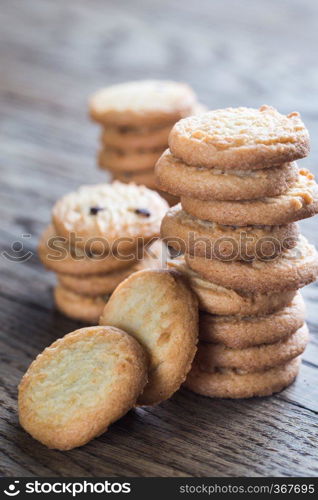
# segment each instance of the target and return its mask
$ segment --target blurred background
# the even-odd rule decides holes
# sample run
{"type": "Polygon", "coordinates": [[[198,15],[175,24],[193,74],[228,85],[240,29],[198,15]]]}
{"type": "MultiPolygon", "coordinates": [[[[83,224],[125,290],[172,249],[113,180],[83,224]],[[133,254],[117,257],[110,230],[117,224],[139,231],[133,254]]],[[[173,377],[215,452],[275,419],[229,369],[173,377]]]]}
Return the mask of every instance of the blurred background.
{"type": "MultiPolygon", "coordinates": [[[[20,234],[25,230],[37,236],[49,219],[51,206],[59,196],[79,185],[106,180],[105,173],[95,168],[99,128],[88,119],[87,98],[99,87],[132,79],[167,78],[188,82],[198,94],[200,100],[211,109],[228,106],[258,106],[265,103],[276,107],[283,113],[299,110],[311,133],[312,154],[300,163],[317,172],[318,146],[315,137],[318,131],[318,80],[317,57],[318,35],[318,2],[311,0],[204,0],[197,2],[187,0],[79,0],[66,2],[62,0],[2,0],[0,18],[1,77],[0,84],[2,145],[0,166],[3,227],[8,233],[20,234]],[[15,213],[23,207],[24,215],[15,213]],[[17,190],[19,190],[19,207],[17,207],[17,190]],[[37,208],[34,214],[34,199],[37,208]]],[[[307,225],[316,224],[311,220],[303,222],[303,230],[307,235],[307,225]]]]}

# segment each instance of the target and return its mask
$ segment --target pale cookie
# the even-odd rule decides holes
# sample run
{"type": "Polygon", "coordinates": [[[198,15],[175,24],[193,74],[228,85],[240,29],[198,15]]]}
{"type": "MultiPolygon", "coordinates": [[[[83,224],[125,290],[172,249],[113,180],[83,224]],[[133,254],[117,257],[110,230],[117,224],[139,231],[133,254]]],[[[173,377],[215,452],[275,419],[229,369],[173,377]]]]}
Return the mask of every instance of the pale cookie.
{"type": "Polygon", "coordinates": [[[109,295],[97,296],[94,297],[81,295],[59,285],[54,288],[54,298],[57,309],[62,313],[70,318],[84,322],[97,324],[100,316],[109,298],[109,295]]]}
{"type": "Polygon", "coordinates": [[[246,316],[270,314],[290,304],[296,294],[296,290],[289,290],[282,292],[273,291],[268,293],[262,294],[258,293],[254,294],[250,294],[236,291],[232,289],[219,286],[203,278],[197,273],[190,269],[185,263],[183,258],[178,258],[173,260],[168,261],[168,266],[183,274],[187,280],[189,285],[198,297],[200,310],[217,315],[231,315],[246,316]]]}
{"type": "Polygon", "coordinates": [[[220,109],[183,119],[174,125],[169,137],[169,144],[172,154],[190,165],[203,166],[210,168],[233,169],[253,169],[264,168],[305,157],[309,152],[309,134],[300,117],[299,113],[293,112],[286,116],[282,115],[275,109],[269,106],[264,105],[257,109],[243,107],[220,109]]]}
{"type": "Polygon", "coordinates": [[[197,103],[196,96],[190,87],[186,84],[177,82],[160,80],[145,80],[119,84],[104,88],[95,93],[90,100],[89,107],[91,117],[95,120],[106,125],[142,127],[163,126],[166,124],[171,124],[192,113],[197,103]]]}
{"type": "Polygon", "coordinates": [[[81,274],[83,275],[119,271],[132,265],[136,262],[139,251],[137,248],[124,252],[121,245],[118,244],[117,253],[113,252],[106,247],[102,253],[92,253],[89,244],[86,249],[75,247],[65,237],[57,236],[54,228],[51,224],[44,231],[41,236],[38,248],[39,258],[45,267],[58,273],[77,275],[81,274]]]}
{"type": "Polygon", "coordinates": [[[198,345],[198,349],[196,357],[196,362],[200,369],[207,372],[214,372],[216,368],[228,368],[242,370],[245,372],[252,373],[266,370],[285,363],[302,354],[305,349],[309,339],[309,333],[306,323],[294,333],[284,339],[272,344],[263,344],[242,349],[233,349],[221,344],[204,343],[200,342],[198,345]]]}
{"type": "Polygon", "coordinates": [[[152,128],[129,128],[125,127],[119,128],[104,128],[102,132],[101,140],[104,145],[108,147],[128,151],[135,151],[149,149],[158,149],[167,147],[169,134],[173,125],[168,125],[168,126],[152,128]]]}
{"type": "Polygon", "coordinates": [[[195,256],[185,255],[185,260],[190,267],[204,278],[222,286],[240,291],[255,293],[266,293],[273,290],[277,291],[294,290],[309,284],[317,279],[318,271],[318,255],[314,246],[309,244],[305,237],[300,235],[297,245],[293,249],[287,250],[273,260],[267,261],[256,260],[251,262],[241,262],[237,261],[225,262],[215,259],[211,259],[195,256]]]}
{"type": "Polygon", "coordinates": [[[196,298],[184,283],[181,275],[175,272],[164,270],[144,270],[132,275],[119,285],[106,305],[100,320],[100,324],[112,325],[123,328],[141,343],[149,355],[150,359],[149,381],[138,401],[139,405],[152,405],[169,398],[181,385],[190,369],[195,354],[198,334],[198,314],[196,298]]]}
{"type": "Polygon", "coordinates": [[[108,244],[112,248],[119,243],[122,249],[133,248],[139,240],[148,240],[159,235],[161,220],[168,208],[168,204],[155,192],[145,187],[132,184],[123,184],[117,181],[112,184],[101,184],[81,187],[76,191],[66,195],[55,204],[52,217],[54,225],[58,234],[67,238],[74,232],[79,240],[78,245],[84,247],[89,240],[92,251],[101,247],[100,239],[102,239],[102,245],[108,244]]]}
{"type": "Polygon", "coordinates": [[[263,372],[251,373],[241,373],[232,369],[217,370],[213,373],[208,373],[200,370],[195,362],[190,372],[184,385],[190,390],[203,396],[222,398],[249,398],[257,396],[268,396],[274,393],[279,392],[291,384],[299,373],[301,358],[299,357],[290,361],[283,365],[275,367],[263,372]]]}
{"type": "Polygon", "coordinates": [[[236,225],[240,226],[260,224],[261,225],[277,225],[286,224],[310,217],[318,213],[318,187],[311,173],[304,169],[299,171],[299,177],[297,182],[292,185],[286,193],[275,197],[271,197],[248,201],[206,201],[198,200],[193,198],[181,197],[182,207],[189,213],[199,218],[228,225],[236,225]]]}
{"type": "Polygon", "coordinates": [[[119,181],[123,183],[132,183],[145,186],[150,189],[154,190],[157,189],[157,185],[156,180],[153,169],[145,171],[123,172],[116,171],[118,172],[112,172],[113,179],[119,181]]]}
{"type": "Polygon", "coordinates": [[[114,327],[96,326],[77,330],[56,341],[44,350],[32,363],[23,377],[19,386],[19,418],[21,426],[36,439],[48,447],[61,450],[69,450],[83,445],[106,431],[109,425],[120,418],[132,408],[147,381],[147,358],[141,346],[128,334],[114,327]]]}
{"type": "Polygon", "coordinates": [[[153,169],[162,152],[162,149],[152,151],[148,150],[135,152],[127,152],[111,149],[103,149],[99,152],[98,159],[98,164],[103,169],[107,169],[113,172],[136,172],[153,169]]]}
{"type": "Polygon", "coordinates": [[[263,197],[276,196],[285,193],[288,189],[298,178],[298,169],[295,162],[287,163],[269,168],[257,170],[229,170],[225,171],[215,168],[210,169],[198,166],[189,166],[173,156],[168,148],[156,163],[155,171],[158,185],[161,189],[177,196],[183,196],[189,198],[194,198],[205,201],[210,200],[228,201],[229,200],[249,200],[263,197]]]}
{"type": "Polygon", "coordinates": [[[248,316],[244,317],[230,316],[217,316],[201,312],[199,324],[199,337],[201,341],[209,342],[217,344],[221,343],[227,347],[235,349],[243,349],[262,344],[271,344],[280,340],[292,334],[304,324],[305,318],[305,304],[299,291],[292,302],[285,307],[271,314],[260,316],[248,316]]]}
{"type": "Polygon", "coordinates": [[[164,217],[161,224],[161,236],[168,245],[178,250],[194,255],[228,261],[247,261],[255,259],[273,258],[285,250],[296,246],[299,234],[299,230],[296,223],[278,226],[227,226],[199,219],[185,212],[180,204],[171,208],[164,217]]]}

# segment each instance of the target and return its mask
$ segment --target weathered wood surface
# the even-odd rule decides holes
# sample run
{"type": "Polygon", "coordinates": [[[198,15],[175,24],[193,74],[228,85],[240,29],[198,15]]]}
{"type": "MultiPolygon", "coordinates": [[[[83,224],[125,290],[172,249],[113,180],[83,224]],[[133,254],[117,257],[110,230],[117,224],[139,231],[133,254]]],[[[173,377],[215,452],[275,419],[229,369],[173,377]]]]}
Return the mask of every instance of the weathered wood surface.
{"type": "MultiPolygon", "coordinates": [[[[39,234],[49,219],[51,206],[60,195],[81,184],[97,182],[106,178],[94,167],[98,130],[87,118],[86,103],[88,95],[101,85],[137,78],[164,77],[188,81],[210,108],[234,105],[273,104],[283,111],[301,110],[312,136],[312,155],[301,163],[317,171],[318,149],[318,103],[317,99],[318,75],[316,60],[318,3],[313,0],[269,0],[265,2],[227,0],[220,2],[205,0],[198,2],[170,0],[108,1],[98,0],[67,2],[60,0],[2,0],[0,14],[1,75],[0,79],[1,123],[0,173],[1,247],[12,254],[11,245],[16,241],[23,242],[25,249],[34,253],[39,234]]],[[[313,285],[305,290],[312,341],[305,355],[301,375],[293,386],[275,397],[235,402],[203,398],[182,390],[170,400],[156,407],[133,411],[111,427],[109,432],[82,448],[66,453],[47,450],[22,431],[18,424],[16,409],[17,384],[32,359],[48,344],[79,325],[54,311],[51,294],[54,277],[43,269],[34,254],[26,263],[11,262],[0,256],[1,379],[0,468],[4,476],[101,476],[105,475],[158,476],[317,475],[318,351],[318,285],[313,285]]],[[[302,223],[303,232],[318,244],[317,222],[310,220],[302,223]]]]}

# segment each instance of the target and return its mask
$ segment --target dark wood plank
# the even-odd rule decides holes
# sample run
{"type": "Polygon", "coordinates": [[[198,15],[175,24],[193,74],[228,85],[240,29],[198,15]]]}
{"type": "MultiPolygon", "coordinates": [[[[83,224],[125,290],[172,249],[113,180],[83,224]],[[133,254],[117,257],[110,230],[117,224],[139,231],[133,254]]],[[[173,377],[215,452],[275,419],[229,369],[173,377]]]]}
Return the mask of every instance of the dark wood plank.
{"type": "MultiPolygon", "coordinates": [[[[11,245],[18,240],[34,255],[25,263],[12,262],[0,256],[1,379],[0,470],[5,476],[101,476],[105,475],[158,476],[317,475],[317,393],[318,337],[317,284],[304,289],[312,340],[305,354],[300,377],[289,389],[271,398],[239,401],[212,400],[181,390],[170,400],[154,408],[134,410],[114,425],[109,432],[82,448],[66,453],[47,450],[22,431],[18,424],[16,409],[17,384],[32,359],[53,340],[81,325],[54,311],[51,291],[55,277],[44,270],[35,254],[38,237],[49,220],[51,207],[57,198],[81,184],[99,182],[108,178],[95,167],[98,130],[87,118],[87,97],[99,86],[136,78],[160,77],[189,81],[209,107],[271,104],[286,112],[296,109],[300,111],[314,139],[318,132],[317,76],[316,57],[318,4],[312,0],[291,0],[256,2],[252,0],[213,2],[202,0],[200,6],[188,0],[124,0],[117,2],[98,0],[70,2],[43,0],[3,0],[0,13],[0,51],[2,72],[0,82],[1,132],[0,171],[1,249],[12,254],[11,245]]],[[[312,219],[301,223],[302,232],[318,245],[317,222],[312,219]]],[[[311,156],[301,163],[318,173],[318,145],[313,139],[311,156]]]]}

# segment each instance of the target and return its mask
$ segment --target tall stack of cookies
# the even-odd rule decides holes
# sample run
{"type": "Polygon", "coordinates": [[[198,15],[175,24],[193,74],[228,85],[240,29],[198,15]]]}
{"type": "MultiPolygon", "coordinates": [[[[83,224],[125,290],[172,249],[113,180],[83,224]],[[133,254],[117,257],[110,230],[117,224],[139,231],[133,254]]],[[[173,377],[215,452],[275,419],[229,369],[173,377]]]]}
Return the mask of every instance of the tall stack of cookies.
{"type": "Polygon", "coordinates": [[[52,223],[43,233],[39,246],[39,256],[44,265],[57,273],[58,283],[54,290],[55,301],[58,309],[71,318],[96,324],[110,295],[119,283],[135,271],[150,266],[149,259],[144,258],[148,243],[159,236],[161,220],[168,208],[168,203],[155,192],[143,186],[128,185],[117,182],[110,184],[84,186],[60,199],[54,206],[52,214],[52,223]]]}
{"type": "Polygon", "coordinates": [[[200,342],[195,362],[186,382],[188,388],[205,396],[236,398],[268,395],[281,390],[292,382],[299,371],[300,357],[308,341],[308,331],[305,321],[303,301],[298,289],[316,280],[318,272],[318,257],[315,248],[300,234],[296,221],[315,215],[318,211],[318,187],[311,173],[304,169],[298,169],[295,161],[306,156],[309,151],[309,135],[297,112],[284,116],[268,105],[259,109],[233,108],[213,111],[181,120],[174,127],[169,137],[169,149],[163,154],[156,166],[157,181],[161,189],[181,198],[181,204],[169,210],[162,222],[161,235],[169,245],[185,255],[174,259],[170,264],[187,276],[190,284],[198,295],[200,306],[200,342]]]}
{"type": "MultiPolygon", "coordinates": [[[[199,107],[196,96],[188,85],[171,81],[148,80],[124,83],[102,89],[92,96],[89,106],[91,117],[102,125],[101,146],[98,156],[98,163],[101,168],[110,172],[114,179],[127,183],[132,182],[145,185],[151,189],[157,189],[154,172],[154,165],[168,144],[168,137],[174,123],[184,117],[199,111],[199,107]]],[[[179,201],[171,195],[163,194],[172,205],[179,201]]]]}

